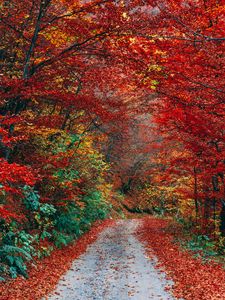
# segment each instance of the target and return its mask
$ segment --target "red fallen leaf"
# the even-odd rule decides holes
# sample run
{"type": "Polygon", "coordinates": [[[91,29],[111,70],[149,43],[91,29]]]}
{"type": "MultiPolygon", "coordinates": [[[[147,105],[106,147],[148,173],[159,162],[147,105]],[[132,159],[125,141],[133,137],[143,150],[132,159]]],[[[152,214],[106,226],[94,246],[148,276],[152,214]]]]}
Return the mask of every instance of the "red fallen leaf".
{"type": "Polygon", "coordinates": [[[55,295],[60,295],[60,293],[58,292],[54,292],[55,295]]]}

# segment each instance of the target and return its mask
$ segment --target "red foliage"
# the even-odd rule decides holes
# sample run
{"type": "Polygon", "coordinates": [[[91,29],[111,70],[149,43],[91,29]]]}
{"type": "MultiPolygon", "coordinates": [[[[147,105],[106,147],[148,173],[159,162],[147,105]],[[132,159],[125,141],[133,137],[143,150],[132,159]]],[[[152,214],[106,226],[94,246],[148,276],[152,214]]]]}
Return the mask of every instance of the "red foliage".
{"type": "MultiPolygon", "coordinates": [[[[13,192],[13,190],[10,186],[9,182],[10,183],[19,184],[26,184],[32,186],[34,185],[37,178],[34,176],[30,168],[25,166],[24,166],[14,163],[9,164],[5,159],[0,159],[0,164],[1,170],[0,177],[0,181],[3,186],[4,189],[11,188],[12,192],[13,192]]],[[[17,191],[15,188],[15,192],[17,191]]]]}
{"type": "Polygon", "coordinates": [[[224,27],[224,5],[223,1],[208,0],[210,1],[185,1],[185,6],[183,1],[165,1],[160,9],[160,1],[154,1],[162,13],[155,17],[159,19],[157,31],[158,36],[164,36],[157,43],[160,50],[158,61],[166,76],[157,78],[161,83],[156,87],[160,99],[155,106],[155,121],[160,129],[163,141],[162,146],[162,151],[174,149],[180,153],[183,159],[175,160],[168,155],[162,158],[163,164],[167,166],[167,174],[177,175],[178,180],[180,175],[191,176],[195,181],[191,197],[196,203],[196,214],[203,219],[209,219],[213,214],[211,207],[207,211],[207,201],[219,211],[223,205],[224,191],[224,163],[223,159],[225,147],[224,140],[224,117],[225,107],[222,99],[224,92],[224,27]],[[201,216],[199,207],[202,211],[201,216]]]}
{"type": "Polygon", "coordinates": [[[5,219],[3,220],[10,221],[12,219],[14,219],[19,220],[20,218],[20,216],[7,210],[5,207],[0,207],[0,218],[5,219]]]}
{"type": "Polygon", "coordinates": [[[99,233],[107,226],[110,226],[113,222],[113,220],[106,220],[101,222],[97,221],[93,226],[91,230],[76,241],[75,244],[68,246],[62,249],[58,249],[54,250],[50,256],[45,258],[38,262],[38,265],[30,268],[29,275],[29,279],[25,280],[24,278],[20,277],[15,280],[12,280],[5,283],[0,283],[0,300],[29,300],[40,299],[48,294],[53,291],[59,279],[70,267],[74,259],[78,258],[82,253],[84,253],[89,244],[94,242],[97,238],[99,233]]]}
{"type": "Polygon", "coordinates": [[[146,243],[147,243],[148,253],[151,255],[155,254],[158,257],[159,261],[158,267],[165,269],[166,273],[174,282],[173,293],[176,297],[185,299],[186,300],[220,300],[224,299],[225,291],[225,271],[221,265],[212,262],[204,264],[201,259],[193,258],[188,251],[182,251],[178,245],[173,242],[173,237],[174,236],[164,231],[168,225],[168,221],[154,218],[145,218],[137,233],[138,238],[146,243]]]}

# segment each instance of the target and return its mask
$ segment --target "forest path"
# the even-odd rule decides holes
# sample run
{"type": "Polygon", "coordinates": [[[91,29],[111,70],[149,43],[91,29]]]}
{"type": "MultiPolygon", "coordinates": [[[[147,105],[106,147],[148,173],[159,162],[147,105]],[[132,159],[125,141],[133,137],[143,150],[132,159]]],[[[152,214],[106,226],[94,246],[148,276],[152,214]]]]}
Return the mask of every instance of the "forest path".
{"type": "Polygon", "coordinates": [[[91,245],[90,245],[85,253],[73,262],[71,269],[63,276],[59,282],[55,292],[48,297],[49,300],[125,300],[129,299],[142,300],[170,300],[175,299],[163,289],[172,283],[165,279],[165,276],[163,273],[155,269],[156,259],[149,259],[146,255],[144,247],[135,236],[135,231],[141,220],[125,220],[117,221],[115,225],[107,228],[100,234],[98,239],[91,245]]]}

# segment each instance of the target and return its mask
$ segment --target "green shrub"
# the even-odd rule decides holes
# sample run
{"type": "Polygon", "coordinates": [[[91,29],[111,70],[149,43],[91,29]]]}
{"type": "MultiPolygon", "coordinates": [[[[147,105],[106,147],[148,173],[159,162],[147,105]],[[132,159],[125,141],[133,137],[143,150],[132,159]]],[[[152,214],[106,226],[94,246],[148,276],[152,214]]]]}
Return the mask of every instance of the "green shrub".
{"type": "Polygon", "coordinates": [[[91,225],[90,224],[99,219],[105,219],[109,213],[111,208],[111,207],[105,200],[102,196],[101,192],[96,190],[83,197],[82,201],[85,203],[85,207],[82,212],[82,224],[86,230],[86,228],[91,225]]]}
{"type": "Polygon", "coordinates": [[[35,191],[32,187],[25,185],[23,189],[24,195],[23,203],[24,203],[26,208],[31,211],[37,211],[40,205],[39,198],[40,200],[40,197],[37,191],[35,191]]]}
{"type": "Polygon", "coordinates": [[[32,260],[32,254],[34,253],[34,249],[32,246],[33,238],[31,235],[27,234],[23,231],[16,234],[10,230],[3,236],[0,247],[0,273],[3,280],[6,274],[12,277],[12,278],[16,278],[18,274],[19,274],[27,278],[27,273],[26,262],[32,260]]]}

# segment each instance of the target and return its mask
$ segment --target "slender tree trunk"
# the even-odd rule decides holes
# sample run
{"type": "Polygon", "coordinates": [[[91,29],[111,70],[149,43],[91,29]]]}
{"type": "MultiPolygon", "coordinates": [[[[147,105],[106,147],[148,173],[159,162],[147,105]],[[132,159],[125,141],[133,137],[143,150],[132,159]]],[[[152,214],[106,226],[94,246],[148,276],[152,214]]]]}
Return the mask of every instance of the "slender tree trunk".
{"type": "Polygon", "coordinates": [[[47,8],[51,1],[52,0],[44,0],[46,1],[40,0],[40,6],[38,15],[35,26],[33,35],[31,41],[30,46],[26,55],[24,69],[23,73],[23,77],[24,79],[28,79],[30,76],[31,75],[29,70],[31,57],[32,57],[34,49],[35,48],[38,37],[38,36],[40,29],[42,19],[47,8]]]}
{"type": "Polygon", "coordinates": [[[199,211],[198,195],[198,189],[197,174],[196,167],[194,167],[194,193],[195,209],[196,223],[196,225],[198,221],[199,211]]]}
{"type": "Polygon", "coordinates": [[[220,229],[222,236],[225,236],[225,202],[223,199],[222,201],[222,208],[220,214],[220,229]]]}

